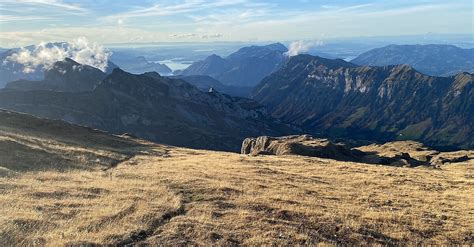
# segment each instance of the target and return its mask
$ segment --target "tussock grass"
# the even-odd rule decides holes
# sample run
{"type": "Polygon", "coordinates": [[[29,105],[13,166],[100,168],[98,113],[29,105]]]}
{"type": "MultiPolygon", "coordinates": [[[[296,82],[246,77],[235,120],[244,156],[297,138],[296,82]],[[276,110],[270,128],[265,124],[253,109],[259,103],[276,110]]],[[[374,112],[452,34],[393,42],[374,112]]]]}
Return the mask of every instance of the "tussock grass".
{"type": "Polygon", "coordinates": [[[248,245],[277,244],[380,244],[384,245],[415,244],[468,244],[473,242],[474,208],[472,197],[474,190],[474,167],[472,163],[445,166],[441,169],[388,167],[295,156],[282,156],[250,157],[231,153],[171,148],[166,155],[138,155],[106,171],[45,171],[27,172],[15,177],[0,178],[1,238],[6,244],[21,245],[37,244],[44,245],[61,245],[83,243],[111,244],[134,243],[177,245],[181,244],[216,245],[244,244],[248,245]]]}
{"type": "Polygon", "coordinates": [[[180,197],[168,190],[165,186],[137,178],[112,179],[107,172],[89,171],[74,171],[72,172],[47,172],[25,173],[21,177],[0,179],[0,238],[3,246],[32,245],[41,245],[57,246],[84,243],[108,243],[120,241],[135,232],[139,232],[168,212],[175,210],[181,206],[180,197]]]}
{"type": "Polygon", "coordinates": [[[139,140],[111,135],[104,132],[85,127],[72,125],[59,121],[36,118],[25,114],[21,114],[0,110],[0,176],[13,175],[17,172],[37,170],[38,171],[55,170],[86,169],[90,170],[107,169],[139,153],[151,153],[150,143],[139,140]]]}

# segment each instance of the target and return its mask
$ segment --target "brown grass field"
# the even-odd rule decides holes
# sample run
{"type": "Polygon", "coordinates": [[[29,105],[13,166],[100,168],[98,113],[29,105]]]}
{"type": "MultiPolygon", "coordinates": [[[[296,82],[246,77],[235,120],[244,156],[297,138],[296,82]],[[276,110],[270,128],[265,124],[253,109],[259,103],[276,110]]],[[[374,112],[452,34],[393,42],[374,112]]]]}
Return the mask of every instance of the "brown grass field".
{"type": "Polygon", "coordinates": [[[474,244],[474,165],[472,161],[444,165],[439,169],[423,167],[409,168],[362,164],[299,156],[260,156],[254,157],[231,153],[187,149],[154,144],[139,140],[114,136],[94,130],[12,113],[0,112],[0,235],[0,246],[15,246],[112,245],[249,245],[417,245],[474,244]]]}

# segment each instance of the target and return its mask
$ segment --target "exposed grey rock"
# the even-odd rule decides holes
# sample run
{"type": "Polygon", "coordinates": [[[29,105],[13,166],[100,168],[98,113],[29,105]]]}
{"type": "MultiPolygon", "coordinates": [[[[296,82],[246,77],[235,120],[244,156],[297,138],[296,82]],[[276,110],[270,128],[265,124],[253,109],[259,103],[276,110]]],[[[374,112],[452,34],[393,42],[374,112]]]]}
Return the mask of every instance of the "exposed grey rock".
{"type": "Polygon", "coordinates": [[[248,138],[244,140],[241,150],[242,154],[259,155],[265,154],[282,155],[299,155],[333,159],[342,160],[357,160],[361,153],[360,151],[355,151],[348,148],[342,144],[335,144],[326,139],[317,139],[307,135],[292,135],[294,136],[275,137],[263,136],[256,138],[248,138]]]}
{"type": "Polygon", "coordinates": [[[412,142],[391,142],[381,145],[375,144],[354,148],[350,148],[341,143],[334,143],[326,139],[320,139],[314,138],[309,135],[294,135],[292,136],[275,137],[263,136],[255,138],[247,138],[243,141],[241,149],[241,154],[258,155],[298,155],[323,158],[332,159],[342,161],[351,161],[372,164],[378,164],[403,167],[429,166],[438,167],[444,164],[463,162],[467,162],[474,159],[474,151],[441,152],[424,147],[420,143],[412,142]]]}

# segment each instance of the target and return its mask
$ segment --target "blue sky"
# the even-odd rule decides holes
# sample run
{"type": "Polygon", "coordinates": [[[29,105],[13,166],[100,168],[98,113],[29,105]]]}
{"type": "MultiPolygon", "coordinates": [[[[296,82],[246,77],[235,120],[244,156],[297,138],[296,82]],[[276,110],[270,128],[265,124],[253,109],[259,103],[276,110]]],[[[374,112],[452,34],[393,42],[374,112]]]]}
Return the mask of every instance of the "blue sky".
{"type": "Polygon", "coordinates": [[[437,0],[362,0],[358,1],[326,0],[261,1],[243,0],[167,0],[163,1],[139,0],[134,1],[124,0],[84,0],[80,1],[60,0],[0,0],[0,47],[11,47],[37,43],[41,41],[68,41],[81,36],[100,43],[152,42],[268,41],[274,40],[325,39],[344,37],[406,35],[433,33],[473,33],[473,0],[437,0]]]}

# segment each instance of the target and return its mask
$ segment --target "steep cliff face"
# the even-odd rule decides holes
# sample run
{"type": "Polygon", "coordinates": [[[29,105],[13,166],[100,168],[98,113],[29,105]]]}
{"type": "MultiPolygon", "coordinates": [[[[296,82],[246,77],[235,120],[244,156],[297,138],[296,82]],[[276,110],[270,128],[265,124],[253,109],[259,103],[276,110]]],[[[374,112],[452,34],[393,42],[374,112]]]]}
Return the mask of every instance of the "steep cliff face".
{"type": "Polygon", "coordinates": [[[112,74],[106,77],[93,91],[85,92],[32,91],[6,90],[0,91],[0,108],[29,113],[37,116],[64,120],[68,122],[92,127],[109,131],[113,133],[129,133],[139,137],[163,143],[188,147],[235,151],[239,150],[241,141],[248,136],[256,136],[260,133],[280,135],[289,129],[270,118],[262,106],[253,100],[242,98],[237,98],[215,92],[209,93],[203,92],[182,80],[167,78],[153,72],[139,75],[131,74],[116,68],[112,74]]]}
{"type": "Polygon", "coordinates": [[[423,141],[431,145],[473,147],[474,134],[472,75],[467,73],[460,74],[454,77],[432,77],[420,73],[408,65],[399,65],[380,67],[359,66],[339,60],[333,60],[305,55],[292,57],[280,70],[266,78],[254,89],[253,98],[268,107],[272,115],[290,123],[301,125],[315,133],[333,136],[378,140],[410,139],[423,141]]]}

